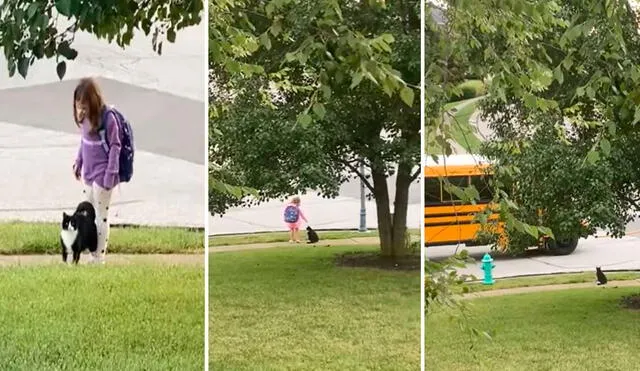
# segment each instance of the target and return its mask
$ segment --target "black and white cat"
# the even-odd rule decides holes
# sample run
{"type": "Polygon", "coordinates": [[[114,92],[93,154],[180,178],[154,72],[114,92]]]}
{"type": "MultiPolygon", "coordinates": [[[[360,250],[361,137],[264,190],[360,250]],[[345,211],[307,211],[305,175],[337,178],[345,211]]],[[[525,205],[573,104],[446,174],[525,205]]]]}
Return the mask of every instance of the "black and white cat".
{"type": "Polygon", "coordinates": [[[596,275],[597,279],[596,284],[599,285],[605,285],[608,281],[606,276],[603,272],[600,267],[596,267],[596,275]]]}
{"type": "Polygon", "coordinates": [[[63,211],[62,229],[60,234],[60,238],[62,250],[62,257],[64,262],[73,263],[78,264],[81,252],[87,249],[94,254],[97,250],[98,238],[97,228],[95,223],[96,213],[92,204],[87,201],[82,201],[77,207],[74,213],[70,216],[63,211]]]}
{"type": "Polygon", "coordinates": [[[307,238],[308,236],[307,243],[310,243],[308,244],[316,243],[319,241],[319,237],[317,233],[309,226],[306,227],[307,233],[307,238]]]}

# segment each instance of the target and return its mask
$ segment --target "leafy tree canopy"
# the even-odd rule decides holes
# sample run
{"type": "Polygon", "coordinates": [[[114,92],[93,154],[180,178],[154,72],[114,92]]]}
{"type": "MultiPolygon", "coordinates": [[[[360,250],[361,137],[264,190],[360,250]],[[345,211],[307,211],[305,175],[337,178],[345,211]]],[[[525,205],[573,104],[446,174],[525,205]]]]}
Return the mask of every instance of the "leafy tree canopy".
{"type": "Polygon", "coordinates": [[[145,1],[128,0],[110,1],[57,0],[38,0],[34,1],[14,0],[3,0],[0,4],[0,39],[3,52],[8,62],[8,72],[11,77],[17,71],[21,76],[26,77],[30,66],[39,60],[55,58],[58,63],[57,74],[61,80],[66,72],[66,60],[74,60],[79,52],[72,47],[76,32],[85,31],[109,42],[115,42],[123,48],[129,45],[136,30],[142,30],[145,35],[153,34],[153,48],[161,55],[163,40],[174,42],[180,29],[200,23],[203,4],[202,0],[170,1],[153,0],[145,1]]]}
{"type": "MultiPolygon", "coordinates": [[[[330,95],[335,83],[339,84],[348,80],[352,89],[366,79],[390,96],[396,92],[407,105],[413,106],[417,85],[407,83],[388,61],[395,41],[393,35],[378,27],[359,28],[345,19],[357,14],[366,14],[370,17],[384,13],[389,4],[382,0],[373,0],[357,2],[290,0],[252,1],[248,0],[215,0],[210,3],[209,35],[209,60],[214,82],[211,99],[214,114],[224,107],[226,91],[233,90],[233,80],[259,74],[266,76],[264,84],[272,83],[274,87],[283,91],[294,92],[306,91],[310,97],[308,104],[302,108],[297,122],[308,125],[313,118],[322,119],[321,110],[312,110],[312,106],[320,107],[323,103],[323,97],[330,95]],[[307,78],[303,84],[295,83],[295,76],[302,69],[307,78]],[[256,60],[255,55],[264,56],[256,60]]],[[[407,27],[415,27],[419,22],[419,8],[414,1],[401,1],[398,6],[402,7],[407,27]]]]}
{"type": "Polygon", "coordinates": [[[483,76],[489,81],[489,96],[480,107],[496,136],[483,152],[497,160],[498,187],[510,191],[512,199],[504,192],[496,192],[504,212],[509,227],[535,238],[549,229],[531,227],[542,223],[563,234],[580,232],[579,221],[589,221],[592,227],[606,227],[619,236],[621,225],[629,216],[628,208],[637,202],[632,195],[637,193],[635,182],[630,182],[637,166],[632,165],[628,144],[634,143],[633,135],[640,113],[637,109],[638,83],[638,36],[636,14],[626,1],[566,1],[541,1],[537,3],[481,1],[451,1],[443,11],[448,22],[436,26],[432,19],[428,42],[435,46],[432,57],[428,57],[427,82],[435,94],[427,94],[427,132],[431,132],[433,140],[450,152],[448,144],[454,137],[451,123],[447,120],[444,105],[456,93],[455,86],[468,75],[483,76]],[[609,201],[590,208],[569,202],[562,204],[563,210],[553,211],[555,202],[560,202],[562,185],[576,187],[574,195],[589,191],[590,174],[603,174],[598,169],[609,169],[613,163],[627,167],[617,168],[608,179],[598,178],[609,201]],[[524,210],[531,212],[537,209],[546,209],[546,217],[537,220],[533,215],[525,216],[524,210]],[[555,162],[543,161],[551,152],[560,157],[555,162]],[[513,189],[505,189],[506,183],[514,183],[514,176],[520,185],[513,189]],[[526,182],[529,176],[548,181],[526,182]],[[602,213],[601,208],[617,212],[602,213]],[[522,206],[516,214],[512,213],[518,206],[522,206]],[[553,183],[548,174],[555,174],[553,183]],[[583,182],[574,181],[582,175],[583,182]],[[561,225],[560,220],[572,226],[561,225]]]}
{"type": "MultiPolygon", "coordinates": [[[[223,71],[218,74],[232,83],[235,96],[229,98],[224,111],[212,120],[210,161],[218,166],[217,177],[233,174],[230,180],[260,190],[253,202],[317,189],[326,197],[336,196],[340,185],[350,177],[358,176],[364,180],[378,203],[378,223],[388,228],[388,255],[403,254],[408,188],[419,172],[420,146],[419,109],[400,94],[390,94],[370,77],[356,83],[336,70],[325,69],[326,61],[309,59],[305,64],[296,63],[286,68],[286,82],[271,79],[283,69],[271,61],[280,61],[288,46],[283,44],[284,51],[276,47],[260,49],[244,60],[249,64],[265,66],[265,73],[238,78],[223,71]],[[399,193],[395,194],[395,213],[392,221],[386,179],[392,173],[397,173],[399,193]],[[360,171],[361,162],[370,170],[365,174],[360,171]],[[315,119],[305,119],[306,115],[313,115],[315,119]],[[269,75],[270,65],[276,71],[269,75]]],[[[417,1],[383,7],[361,4],[357,7],[341,9],[343,26],[365,36],[380,34],[393,41],[393,47],[382,61],[396,72],[403,82],[412,86],[420,85],[420,65],[419,24],[412,14],[419,7],[417,1]]],[[[243,204],[240,200],[229,200],[223,193],[212,197],[215,211],[223,211],[225,206],[243,204]]],[[[310,31],[305,21],[294,26],[289,36],[294,39],[303,40],[310,31]]],[[[328,48],[341,48],[330,43],[328,48]]]]}

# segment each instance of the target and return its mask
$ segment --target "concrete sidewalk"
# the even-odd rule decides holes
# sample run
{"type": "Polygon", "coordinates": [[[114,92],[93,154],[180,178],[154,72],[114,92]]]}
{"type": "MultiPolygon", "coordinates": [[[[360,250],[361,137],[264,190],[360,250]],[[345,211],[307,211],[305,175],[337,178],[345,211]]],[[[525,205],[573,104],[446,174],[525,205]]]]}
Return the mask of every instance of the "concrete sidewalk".
{"type": "MultiPolygon", "coordinates": [[[[172,265],[189,265],[198,266],[204,264],[204,253],[199,254],[107,254],[106,259],[106,266],[113,265],[134,265],[149,264],[172,265]]],[[[63,265],[61,255],[0,255],[0,267],[15,266],[63,265]]],[[[91,258],[89,254],[83,254],[80,259],[79,265],[86,265],[91,262],[91,258]]]]}
{"type": "Polygon", "coordinates": [[[298,244],[285,242],[263,243],[254,244],[232,245],[225,246],[209,247],[209,253],[215,253],[237,251],[254,250],[281,247],[294,247],[307,248],[320,247],[360,245],[375,245],[379,244],[379,237],[359,237],[357,238],[344,239],[324,240],[314,244],[309,244],[302,242],[298,244]]]}

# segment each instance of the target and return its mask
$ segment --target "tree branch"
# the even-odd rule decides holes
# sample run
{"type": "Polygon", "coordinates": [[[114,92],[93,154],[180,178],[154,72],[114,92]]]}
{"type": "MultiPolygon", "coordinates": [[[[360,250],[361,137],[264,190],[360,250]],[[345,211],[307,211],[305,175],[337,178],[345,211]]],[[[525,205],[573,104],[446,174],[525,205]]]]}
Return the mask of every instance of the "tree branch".
{"type": "Polygon", "coordinates": [[[628,202],[633,206],[636,211],[640,211],[640,206],[639,201],[640,203],[640,198],[634,198],[630,197],[627,195],[623,195],[622,198],[628,202]]]}
{"type": "Polygon", "coordinates": [[[359,177],[360,179],[371,192],[375,192],[373,186],[359,170],[353,165],[348,161],[344,160],[342,160],[338,161],[347,167],[359,177]]]}
{"type": "Polygon", "coordinates": [[[419,166],[417,170],[412,174],[411,174],[410,178],[411,182],[415,181],[420,174],[421,174],[422,170],[423,169],[419,166]]]}

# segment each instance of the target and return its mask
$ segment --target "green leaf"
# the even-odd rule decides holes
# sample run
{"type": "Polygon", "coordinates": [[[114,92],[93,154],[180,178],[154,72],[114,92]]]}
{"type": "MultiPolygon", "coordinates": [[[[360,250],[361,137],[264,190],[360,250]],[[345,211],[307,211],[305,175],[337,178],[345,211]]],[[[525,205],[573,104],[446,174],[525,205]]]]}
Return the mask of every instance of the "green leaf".
{"type": "Polygon", "coordinates": [[[640,122],[640,106],[637,106],[635,110],[632,125],[634,125],[639,122],[640,122]]]}
{"type": "Polygon", "coordinates": [[[29,6],[26,13],[27,15],[27,19],[30,20],[35,16],[38,11],[39,7],[39,3],[35,2],[34,2],[29,5],[29,6]]]}
{"type": "Polygon", "coordinates": [[[564,78],[564,76],[560,66],[559,66],[554,69],[554,77],[558,82],[560,85],[563,84],[564,78]]]}
{"type": "Polygon", "coordinates": [[[386,33],[381,35],[382,40],[386,42],[387,43],[393,43],[395,40],[392,34],[391,34],[386,33]]]}
{"type": "Polygon", "coordinates": [[[526,233],[533,237],[537,239],[539,237],[537,228],[530,225],[526,224],[523,223],[523,227],[526,233]]]}
{"type": "Polygon", "coordinates": [[[561,36],[560,41],[560,47],[564,47],[582,34],[584,26],[584,24],[579,24],[574,26],[569,29],[561,36]]]}
{"type": "Polygon", "coordinates": [[[412,107],[414,99],[414,93],[413,89],[407,86],[406,86],[401,89],[400,93],[400,97],[403,101],[404,103],[410,107],[412,107]]]}
{"type": "Polygon", "coordinates": [[[320,120],[324,119],[326,112],[324,105],[321,103],[318,102],[313,105],[313,111],[320,120]]]}
{"type": "Polygon", "coordinates": [[[259,38],[261,45],[262,45],[268,50],[270,50],[272,46],[271,41],[271,40],[268,33],[266,32],[262,34],[261,34],[259,38]]]}
{"type": "Polygon", "coordinates": [[[352,82],[350,86],[350,89],[352,89],[358,86],[362,80],[364,76],[364,75],[361,71],[357,71],[353,73],[352,78],[352,82]]]}
{"type": "Polygon", "coordinates": [[[311,124],[312,120],[312,118],[309,114],[305,113],[300,113],[297,118],[297,122],[303,127],[307,127],[311,124]]]}
{"type": "Polygon", "coordinates": [[[518,205],[513,202],[512,200],[508,199],[504,199],[505,203],[506,204],[508,208],[515,210],[519,210],[519,209],[518,205]]]}
{"type": "Polygon", "coordinates": [[[176,39],[176,31],[172,29],[169,29],[167,32],[167,40],[172,43],[174,43],[176,39]]]}
{"type": "Polygon", "coordinates": [[[332,92],[331,87],[327,85],[322,85],[321,88],[322,93],[325,100],[329,100],[331,98],[332,92]]]}
{"type": "Polygon", "coordinates": [[[60,61],[56,67],[56,71],[58,76],[60,80],[62,80],[66,73],[66,62],[64,61],[60,61]]]}
{"type": "Polygon", "coordinates": [[[20,24],[23,23],[25,14],[24,10],[20,9],[16,9],[13,11],[13,15],[16,24],[20,24]]]}
{"type": "Polygon", "coordinates": [[[445,190],[449,193],[455,195],[456,197],[464,202],[468,201],[468,197],[464,189],[449,183],[446,183],[444,186],[445,190]]]}
{"type": "Polygon", "coordinates": [[[44,49],[44,53],[47,58],[52,58],[55,54],[56,48],[55,43],[53,40],[46,45],[44,49]]]}
{"type": "Polygon", "coordinates": [[[608,157],[611,151],[611,145],[609,141],[605,138],[602,138],[600,142],[600,146],[604,155],[608,157]]]}
{"type": "Polygon", "coordinates": [[[524,228],[525,228],[525,224],[518,220],[514,220],[513,222],[513,226],[517,232],[524,233],[526,232],[524,228]]]}
{"type": "Polygon", "coordinates": [[[64,16],[69,17],[71,16],[71,0],[55,0],[55,5],[56,9],[60,14],[64,16]]]}
{"type": "Polygon", "coordinates": [[[15,75],[16,69],[16,63],[12,61],[8,63],[8,71],[9,77],[13,77],[15,75]]]}
{"type": "Polygon", "coordinates": [[[525,93],[523,97],[525,105],[529,108],[535,109],[536,107],[537,109],[537,99],[535,95],[529,93],[525,93]]]}
{"type": "Polygon", "coordinates": [[[285,58],[284,58],[286,62],[292,62],[296,60],[297,58],[297,57],[296,53],[290,52],[288,52],[285,54],[285,58]]]}
{"type": "Polygon", "coordinates": [[[272,15],[275,9],[275,5],[274,2],[269,2],[265,7],[265,12],[267,16],[267,17],[271,18],[272,15]]]}
{"type": "Polygon", "coordinates": [[[150,20],[146,19],[143,19],[141,22],[141,27],[145,35],[148,36],[150,32],[152,24],[150,20]]]}
{"type": "Polygon", "coordinates": [[[30,63],[30,62],[29,58],[24,57],[19,60],[18,65],[18,71],[20,75],[24,78],[26,78],[28,71],[30,63]]]}
{"type": "Polygon", "coordinates": [[[280,19],[278,19],[274,21],[269,30],[274,37],[277,37],[282,31],[282,23],[280,19]]]}
{"type": "Polygon", "coordinates": [[[480,195],[475,186],[471,185],[471,186],[465,189],[465,193],[468,199],[475,201],[480,199],[480,195]]]}
{"type": "Polygon", "coordinates": [[[587,162],[592,165],[596,163],[600,159],[600,155],[598,151],[595,150],[591,150],[587,155],[587,162]]]}
{"type": "Polygon", "coordinates": [[[69,60],[73,60],[77,57],[78,53],[75,49],[71,48],[68,42],[69,41],[62,41],[58,46],[58,50],[57,48],[58,53],[64,57],[69,60]]]}
{"type": "Polygon", "coordinates": [[[40,43],[36,45],[35,45],[33,49],[33,53],[34,55],[37,59],[41,59],[43,58],[45,53],[44,54],[44,50],[45,52],[44,45],[40,43]]]}

